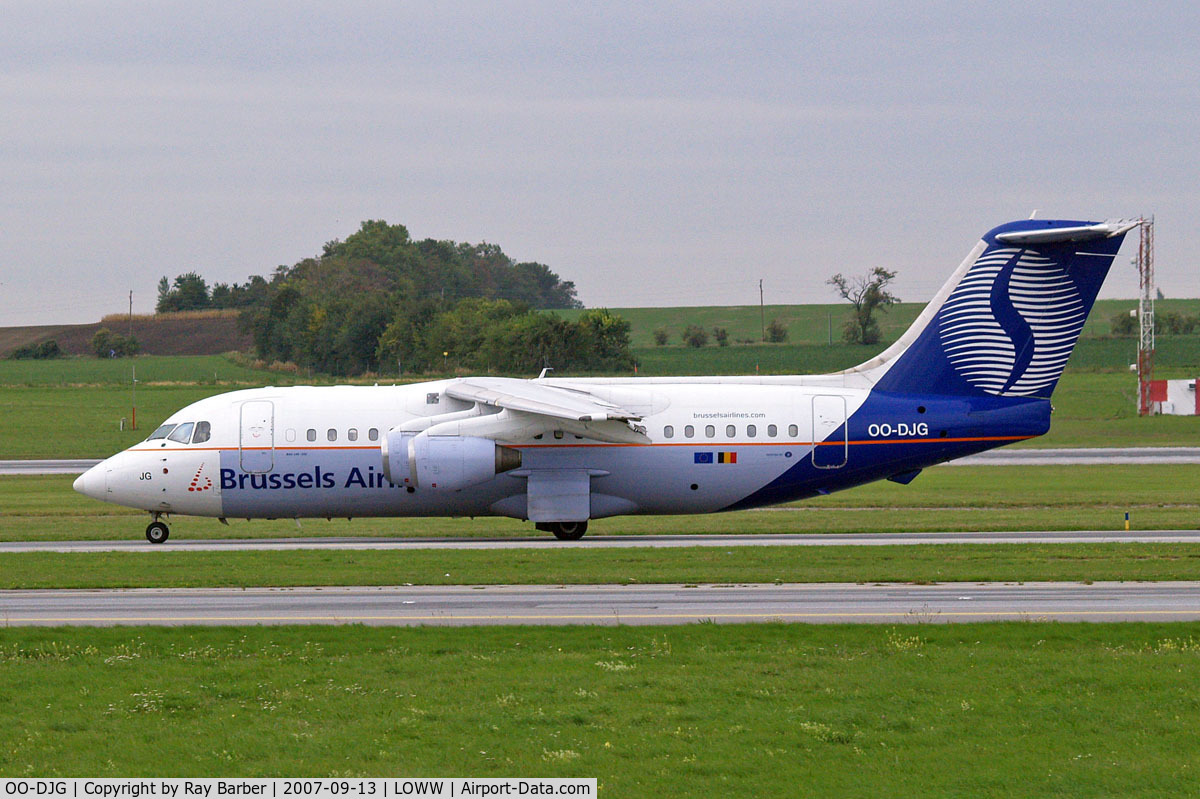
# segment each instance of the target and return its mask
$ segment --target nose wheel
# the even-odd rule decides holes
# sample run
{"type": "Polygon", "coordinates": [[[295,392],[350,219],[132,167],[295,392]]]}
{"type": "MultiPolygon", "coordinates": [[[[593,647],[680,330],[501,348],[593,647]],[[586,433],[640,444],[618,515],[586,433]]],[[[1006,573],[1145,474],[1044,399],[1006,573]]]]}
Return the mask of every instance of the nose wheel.
{"type": "Polygon", "coordinates": [[[167,525],[160,521],[154,521],[147,526],[145,534],[148,541],[153,544],[160,544],[166,542],[169,536],[169,529],[167,525]]]}

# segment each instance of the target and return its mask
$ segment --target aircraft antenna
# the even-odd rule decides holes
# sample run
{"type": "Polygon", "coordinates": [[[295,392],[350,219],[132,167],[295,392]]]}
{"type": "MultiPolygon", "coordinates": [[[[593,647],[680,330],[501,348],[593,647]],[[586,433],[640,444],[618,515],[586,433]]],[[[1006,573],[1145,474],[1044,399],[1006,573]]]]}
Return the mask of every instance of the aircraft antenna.
{"type": "Polygon", "coordinates": [[[1137,262],[1140,294],[1138,311],[1139,325],[1139,340],[1137,366],[1139,389],[1139,415],[1144,416],[1154,414],[1156,404],[1151,397],[1151,387],[1155,349],[1154,316],[1155,291],[1153,254],[1154,234],[1154,216],[1148,219],[1142,217],[1139,221],[1140,235],[1137,262]]]}

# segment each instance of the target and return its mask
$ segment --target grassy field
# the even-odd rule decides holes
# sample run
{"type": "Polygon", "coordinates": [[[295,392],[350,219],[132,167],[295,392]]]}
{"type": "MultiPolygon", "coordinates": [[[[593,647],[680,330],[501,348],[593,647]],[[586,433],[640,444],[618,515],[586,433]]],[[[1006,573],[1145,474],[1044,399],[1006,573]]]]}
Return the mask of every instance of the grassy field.
{"type": "Polygon", "coordinates": [[[257,386],[296,382],[297,378],[287,374],[239,365],[226,355],[204,355],[200,356],[143,356],[131,359],[99,359],[88,357],[66,358],[40,361],[30,360],[0,360],[0,387],[123,387],[127,394],[131,388],[135,368],[140,388],[166,385],[257,386]]]}
{"type": "MultiPolygon", "coordinates": [[[[788,328],[788,342],[800,344],[826,344],[840,340],[842,326],[849,315],[849,305],[844,304],[767,305],[763,314],[758,306],[713,306],[609,309],[631,322],[631,339],[635,347],[654,347],[653,331],[659,328],[666,329],[670,336],[669,344],[680,345],[680,334],[686,325],[695,324],[710,332],[716,326],[726,327],[732,341],[745,340],[762,341],[762,315],[769,322],[776,318],[788,328]]],[[[1100,300],[1095,304],[1084,329],[1084,336],[1110,336],[1112,318],[1137,307],[1137,300],[1100,300]]],[[[883,339],[890,341],[899,337],[924,308],[924,303],[909,302],[893,306],[879,317],[883,339]]],[[[1172,312],[1193,315],[1200,314],[1200,299],[1169,299],[1156,302],[1156,311],[1160,314],[1172,312]]],[[[567,318],[575,319],[583,311],[554,311],[567,318]]]]}
{"type": "MultiPolygon", "coordinates": [[[[780,508],[698,516],[626,516],[592,521],[590,534],[906,532],[940,530],[1120,529],[1125,511],[1131,511],[1134,529],[1194,529],[1200,526],[1200,465],[1106,465],[1102,466],[974,467],[941,466],[927,470],[908,486],[883,481],[780,508]],[[1096,486],[1106,487],[1098,496],[1096,486]]],[[[0,540],[120,539],[140,537],[148,519],[147,514],[94,500],[71,491],[71,476],[0,477],[0,540]]],[[[239,521],[223,526],[213,519],[178,517],[171,521],[174,536],[191,538],[349,535],[491,537],[534,535],[531,525],[510,519],[355,519],[315,520],[239,521]]]]}
{"type": "MultiPolygon", "coordinates": [[[[279,375],[243,370],[217,355],[193,365],[185,358],[166,359],[155,384],[140,383],[137,393],[139,431],[127,429],[133,400],[128,383],[111,382],[122,375],[111,362],[92,362],[92,371],[82,376],[46,372],[19,385],[3,384],[4,377],[19,378],[17,371],[0,372],[0,459],[106,457],[143,439],[162,419],[182,407],[199,399],[248,385],[282,384],[279,375]],[[85,378],[85,386],[59,385],[52,381],[85,378]],[[196,376],[210,373],[215,368],[221,382],[203,381],[196,376]],[[121,419],[126,420],[126,430],[121,430],[121,419]]],[[[1200,425],[1195,417],[1137,417],[1135,410],[1136,381],[1126,372],[1067,371],[1054,398],[1056,410],[1050,434],[1020,446],[1054,447],[1075,446],[1200,445],[1200,425]]]]}
{"type": "Polygon", "coordinates": [[[0,708],[0,772],[6,776],[353,776],[358,775],[597,776],[604,796],[1148,796],[1192,796],[1200,747],[1200,626],[1192,624],[1093,625],[1016,623],[905,627],[772,625],[657,628],[531,628],[437,629],[299,628],[0,630],[0,682],[6,689],[0,708]]]}
{"type": "MultiPolygon", "coordinates": [[[[720,374],[816,374],[834,372],[855,366],[877,355],[883,348],[836,343],[832,346],[821,344],[786,343],[694,348],[679,346],[634,348],[639,364],[639,374],[645,376],[720,374]]],[[[1068,365],[1068,374],[1083,372],[1108,372],[1121,374],[1126,385],[1136,386],[1136,380],[1127,367],[1136,361],[1136,340],[1128,338],[1085,338],[1080,340],[1068,365]]],[[[1200,370],[1200,335],[1159,336],[1156,345],[1156,375],[1160,377],[1195,377],[1200,370]]]]}
{"type": "Polygon", "coordinates": [[[284,551],[205,552],[170,550],[139,553],[5,553],[0,574],[0,589],[72,588],[77,589],[327,586],[463,585],[522,585],[811,583],[832,582],[887,583],[1200,580],[1200,544],[1129,544],[963,545],[948,544],[928,545],[797,547],[720,547],[526,550],[284,551]]]}

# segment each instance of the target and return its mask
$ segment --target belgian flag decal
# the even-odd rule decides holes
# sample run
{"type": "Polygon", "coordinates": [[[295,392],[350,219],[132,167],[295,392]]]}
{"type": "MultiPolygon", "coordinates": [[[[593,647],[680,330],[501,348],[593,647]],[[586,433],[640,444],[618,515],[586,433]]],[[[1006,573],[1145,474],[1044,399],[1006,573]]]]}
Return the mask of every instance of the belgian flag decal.
{"type": "Polygon", "coordinates": [[[730,452],[694,452],[694,464],[710,464],[714,463],[725,464],[737,464],[737,451],[730,452]]]}

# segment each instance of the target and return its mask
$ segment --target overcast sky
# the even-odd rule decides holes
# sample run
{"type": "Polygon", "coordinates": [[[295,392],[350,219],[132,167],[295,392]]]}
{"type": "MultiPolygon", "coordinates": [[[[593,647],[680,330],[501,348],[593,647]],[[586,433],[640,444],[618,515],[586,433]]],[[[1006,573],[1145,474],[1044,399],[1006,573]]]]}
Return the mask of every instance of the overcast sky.
{"type": "MultiPolygon", "coordinates": [[[[770,303],[834,302],[826,278],[879,265],[899,271],[895,291],[906,301],[927,301],[983,232],[998,223],[1030,215],[1084,219],[1156,214],[1158,278],[1165,295],[1200,297],[1200,223],[1200,12],[1196,3],[757,3],[601,4],[465,2],[65,3],[5,2],[0,32],[0,325],[90,321],[125,308],[132,289],[135,311],[152,310],[158,277],[196,270],[210,281],[239,281],[319,252],[324,241],[349,236],[365,218],[405,224],[413,236],[496,243],[517,260],[539,260],[576,284],[585,305],[756,304],[761,277],[770,303]]],[[[1107,281],[1105,296],[1136,296],[1131,240],[1107,281]]]]}

